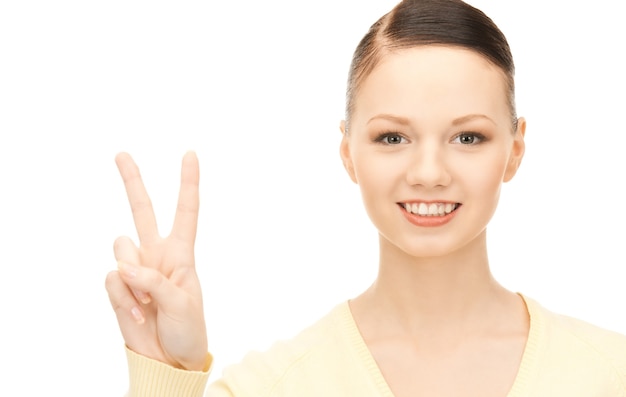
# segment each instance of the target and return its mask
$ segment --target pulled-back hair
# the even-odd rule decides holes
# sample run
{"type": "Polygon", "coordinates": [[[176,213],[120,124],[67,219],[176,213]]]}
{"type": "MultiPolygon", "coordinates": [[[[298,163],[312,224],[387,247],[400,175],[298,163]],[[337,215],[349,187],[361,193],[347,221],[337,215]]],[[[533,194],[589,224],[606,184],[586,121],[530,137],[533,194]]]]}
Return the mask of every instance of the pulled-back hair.
{"type": "Polygon", "coordinates": [[[393,9],[374,23],[358,45],[354,53],[349,73],[346,97],[346,131],[349,127],[350,117],[354,112],[355,98],[359,88],[385,54],[402,49],[426,45],[439,45],[454,46],[474,51],[480,54],[503,71],[507,81],[508,99],[513,127],[516,128],[517,120],[514,96],[514,64],[509,45],[504,35],[491,19],[481,11],[460,0],[403,0],[393,9]]]}

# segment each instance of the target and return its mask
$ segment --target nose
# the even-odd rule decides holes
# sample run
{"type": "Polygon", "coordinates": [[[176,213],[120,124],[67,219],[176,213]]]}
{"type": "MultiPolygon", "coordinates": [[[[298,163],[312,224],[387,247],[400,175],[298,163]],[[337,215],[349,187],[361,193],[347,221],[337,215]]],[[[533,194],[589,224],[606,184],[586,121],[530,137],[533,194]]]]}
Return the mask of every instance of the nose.
{"type": "Polygon", "coordinates": [[[406,178],[408,183],[413,186],[422,186],[426,188],[431,188],[447,186],[451,180],[451,176],[446,159],[445,151],[437,143],[428,143],[424,142],[416,147],[412,153],[407,169],[406,178]]]}

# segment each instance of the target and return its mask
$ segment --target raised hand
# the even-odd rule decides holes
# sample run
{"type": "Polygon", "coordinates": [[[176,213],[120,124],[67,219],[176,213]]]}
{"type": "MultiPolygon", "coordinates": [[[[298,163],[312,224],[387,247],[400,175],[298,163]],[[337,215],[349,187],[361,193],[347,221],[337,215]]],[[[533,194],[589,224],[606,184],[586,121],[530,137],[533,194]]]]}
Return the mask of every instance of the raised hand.
{"type": "Polygon", "coordinates": [[[115,257],[118,262],[118,270],[108,273],[106,281],[106,287],[126,345],[135,352],[179,368],[202,371],[207,355],[207,340],[203,309],[201,289],[195,268],[194,251],[199,205],[199,169],[197,157],[193,152],[189,152],[183,157],[178,204],[174,222],[170,235],[164,238],[159,236],[153,208],[137,167],[130,155],[123,153],[117,154],[116,163],[124,182],[140,243],[138,248],[129,237],[119,237],[114,244],[115,257]]]}

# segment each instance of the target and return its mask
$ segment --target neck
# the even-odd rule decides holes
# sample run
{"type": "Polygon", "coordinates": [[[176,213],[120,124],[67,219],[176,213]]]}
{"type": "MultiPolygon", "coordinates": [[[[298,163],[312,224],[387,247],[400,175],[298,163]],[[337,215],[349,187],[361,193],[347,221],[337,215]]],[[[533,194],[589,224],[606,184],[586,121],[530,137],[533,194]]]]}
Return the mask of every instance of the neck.
{"type": "Polygon", "coordinates": [[[379,323],[401,328],[410,333],[457,333],[461,329],[475,326],[482,323],[476,320],[488,313],[502,312],[503,308],[520,301],[519,297],[500,286],[492,276],[489,267],[486,248],[486,236],[484,232],[469,245],[445,256],[418,258],[408,255],[381,237],[379,274],[373,285],[364,293],[351,303],[355,317],[368,318],[379,323]],[[363,312],[367,307],[367,313],[363,312]]]}

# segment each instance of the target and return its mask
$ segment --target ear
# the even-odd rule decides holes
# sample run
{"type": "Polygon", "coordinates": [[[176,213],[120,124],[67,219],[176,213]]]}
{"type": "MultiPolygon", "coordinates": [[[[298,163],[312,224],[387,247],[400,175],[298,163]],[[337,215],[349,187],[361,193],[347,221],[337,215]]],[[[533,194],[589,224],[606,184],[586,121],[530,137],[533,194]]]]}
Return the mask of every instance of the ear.
{"type": "Polygon", "coordinates": [[[347,171],[350,178],[354,183],[358,183],[356,177],[353,164],[350,153],[350,138],[346,130],[346,124],[344,119],[340,123],[340,128],[342,135],[342,139],[340,145],[340,156],[342,160],[344,167],[347,171]]]}
{"type": "Polygon", "coordinates": [[[515,175],[520,165],[524,155],[525,149],[525,142],[524,142],[526,126],[526,120],[523,118],[518,118],[517,129],[515,132],[515,135],[512,149],[507,166],[505,172],[503,181],[506,182],[510,181],[515,175]]]}

